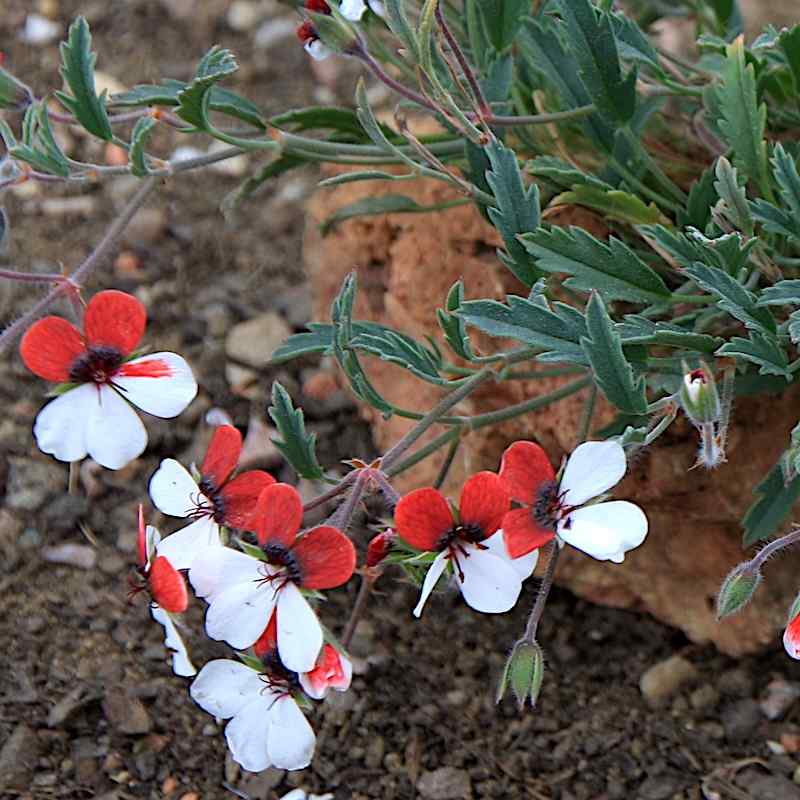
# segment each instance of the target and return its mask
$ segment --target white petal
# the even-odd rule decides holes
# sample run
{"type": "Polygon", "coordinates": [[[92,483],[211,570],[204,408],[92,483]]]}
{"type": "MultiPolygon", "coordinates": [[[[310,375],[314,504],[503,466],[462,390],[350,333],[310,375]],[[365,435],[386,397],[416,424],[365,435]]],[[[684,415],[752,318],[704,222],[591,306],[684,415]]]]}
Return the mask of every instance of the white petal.
{"type": "Polygon", "coordinates": [[[534,571],[538,561],[539,553],[538,549],[524,556],[519,557],[515,559],[511,559],[504,543],[502,528],[489,538],[481,542],[491,553],[506,560],[516,571],[521,581],[527,579],[534,571]]]}
{"type": "Polygon", "coordinates": [[[578,506],[605,492],[617,484],[626,472],[626,457],[623,449],[617,441],[610,441],[600,442],[587,442],[578,446],[569,457],[560,484],[561,491],[566,490],[564,501],[568,506],[578,506]]]}
{"type": "Polygon", "coordinates": [[[157,528],[148,524],[145,528],[145,545],[146,561],[145,568],[149,571],[151,563],[155,556],[156,550],[161,540],[161,535],[157,528]]]}
{"type": "Polygon", "coordinates": [[[232,757],[246,770],[252,772],[260,772],[272,766],[268,752],[271,722],[271,708],[276,701],[277,694],[266,690],[263,695],[251,701],[238,712],[226,727],[225,735],[232,757]]]}
{"type": "Polygon", "coordinates": [[[191,697],[202,709],[216,717],[227,718],[233,717],[246,705],[259,697],[264,685],[257,672],[244,664],[230,659],[216,659],[205,664],[189,689],[191,697]]]}
{"type": "Polygon", "coordinates": [[[378,16],[382,18],[386,18],[386,13],[385,4],[379,0],[368,0],[370,9],[378,16]]]}
{"type": "Polygon", "coordinates": [[[255,643],[267,626],[275,604],[275,592],[272,586],[251,580],[233,584],[215,594],[212,598],[206,614],[205,629],[210,638],[224,641],[239,650],[249,647],[255,643]]]}
{"type": "Polygon", "coordinates": [[[87,432],[92,406],[99,402],[95,384],[82,384],[51,401],[41,410],[36,419],[33,430],[39,449],[61,461],[70,462],[81,460],[87,455],[87,432]]]}
{"type": "Polygon", "coordinates": [[[353,21],[359,21],[367,9],[364,0],[343,0],[339,8],[340,13],[347,19],[353,21]]]}
{"type": "Polygon", "coordinates": [[[315,749],[315,735],[306,717],[291,696],[284,695],[273,704],[270,713],[270,725],[268,746],[270,762],[277,768],[291,770],[303,769],[310,764],[315,749]]]}
{"type": "Polygon", "coordinates": [[[446,552],[441,552],[436,557],[429,568],[424,579],[418,603],[413,611],[413,615],[418,618],[420,617],[424,606],[429,596],[438,582],[447,565],[446,552]]]}
{"type": "Polygon", "coordinates": [[[167,649],[173,651],[173,670],[175,674],[185,677],[196,675],[196,670],[190,660],[187,649],[170,614],[157,605],[151,604],[151,616],[165,628],[165,639],[164,643],[167,649]]]}
{"type": "Polygon", "coordinates": [[[320,61],[325,59],[332,55],[332,50],[325,45],[318,38],[305,43],[304,48],[309,55],[316,60],[320,61]]]}
{"type": "Polygon", "coordinates": [[[172,418],[181,413],[197,395],[197,384],[188,363],[179,355],[168,352],[159,352],[140,357],[127,362],[126,366],[156,360],[166,363],[170,373],[167,377],[139,377],[120,375],[113,377],[113,383],[129,401],[148,413],[161,418],[172,418]]]}
{"type": "Polygon", "coordinates": [[[282,796],[279,800],[307,800],[307,795],[305,791],[301,789],[294,789],[287,794],[282,796]]]}
{"type": "Polygon", "coordinates": [[[566,542],[599,560],[609,560],[619,563],[623,561],[625,552],[639,546],[645,539],[648,529],[648,521],[643,511],[635,504],[625,501],[613,501],[575,509],[559,527],[558,536],[566,542]]]}
{"type": "Polygon", "coordinates": [[[202,499],[199,487],[189,472],[177,460],[171,459],[164,459],[150,480],[149,493],[153,504],[163,513],[171,516],[186,517],[196,508],[198,499],[202,499]]]}
{"type": "Polygon", "coordinates": [[[197,595],[210,601],[214,595],[237,583],[260,580],[269,569],[269,566],[255,558],[244,553],[228,548],[218,549],[214,548],[200,553],[195,559],[189,572],[189,579],[197,595]]]}
{"type": "Polygon", "coordinates": [[[143,424],[136,412],[117,392],[107,385],[101,385],[99,391],[99,404],[93,407],[87,430],[87,452],[99,464],[109,469],[120,469],[140,455],[147,445],[147,434],[143,424]]]}
{"type": "Polygon", "coordinates": [[[219,525],[211,519],[203,517],[168,536],[159,543],[157,550],[159,555],[165,556],[176,570],[190,569],[198,555],[209,548],[218,548],[223,547],[220,538],[219,525]]]}
{"type": "Polygon", "coordinates": [[[317,616],[306,599],[294,583],[289,582],[280,590],[277,605],[277,635],[278,649],[281,660],[288,669],[300,673],[312,670],[316,666],[316,661],[323,644],[323,633],[317,616]]]}
{"type": "MultiPolygon", "coordinates": [[[[459,553],[458,562],[464,577],[462,582],[459,576],[459,586],[466,602],[475,610],[485,613],[502,613],[508,611],[515,605],[521,590],[521,578],[509,561],[490,552],[472,546],[467,548],[468,557],[459,553]]],[[[454,567],[457,577],[459,571],[454,567]]]]}

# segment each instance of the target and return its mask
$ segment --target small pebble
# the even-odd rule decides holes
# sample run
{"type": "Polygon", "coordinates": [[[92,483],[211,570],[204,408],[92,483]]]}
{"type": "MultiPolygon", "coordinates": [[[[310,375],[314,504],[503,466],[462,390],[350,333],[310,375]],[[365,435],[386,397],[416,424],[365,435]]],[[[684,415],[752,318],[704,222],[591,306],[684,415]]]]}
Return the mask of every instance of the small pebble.
{"type": "Polygon", "coordinates": [[[697,668],[690,662],[678,654],[648,668],[642,675],[640,681],[640,690],[649,704],[654,707],[662,705],[685,685],[695,679],[697,675],[697,668]]]}
{"type": "Polygon", "coordinates": [[[764,694],[759,703],[763,715],[770,721],[781,719],[800,697],[800,684],[781,680],[773,680],[767,686],[764,694]]]}
{"type": "Polygon", "coordinates": [[[28,15],[25,22],[25,25],[20,37],[24,42],[34,45],[47,44],[56,40],[62,34],[62,25],[39,14],[34,13],[28,15]]]}
{"type": "Polygon", "coordinates": [[[417,789],[420,795],[428,800],[465,800],[472,797],[472,788],[468,773],[464,770],[446,766],[432,771],[424,771],[417,782],[417,789]]]}
{"type": "Polygon", "coordinates": [[[89,545],[79,544],[64,544],[50,547],[46,547],[42,549],[41,554],[42,558],[47,562],[67,565],[82,569],[89,570],[95,566],[97,559],[97,553],[95,549],[89,545]]]}

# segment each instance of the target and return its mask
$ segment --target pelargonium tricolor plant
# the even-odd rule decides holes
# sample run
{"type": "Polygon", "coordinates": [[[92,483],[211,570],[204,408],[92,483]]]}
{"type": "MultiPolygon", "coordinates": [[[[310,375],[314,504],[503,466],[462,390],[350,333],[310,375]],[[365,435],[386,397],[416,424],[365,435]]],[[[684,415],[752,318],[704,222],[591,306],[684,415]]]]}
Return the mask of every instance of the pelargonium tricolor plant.
{"type": "MultiPolygon", "coordinates": [[[[354,453],[344,478],[333,477],[320,464],[302,416],[281,384],[273,384],[270,414],[278,431],[277,445],[298,476],[331,484],[324,494],[304,505],[296,488],[258,470],[236,474],[242,435],[229,424],[216,429],[200,468],[167,457],[149,479],[153,506],[188,523],[163,538],[141,518],[133,592],[147,591],[176,674],[194,677],[189,694],[202,709],[223,720],[231,756],[246,769],[302,769],[314,756],[314,704],[351,685],[349,645],[376,582],[401,571],[422,589],[411,625],[438,585],[454,584],[475,611],[497,614],[514,610],[526,578],[537,568],[542,576],[522,636],[513,645],[496,696],[511,691],[520,707],[538,701],[545,659],[537,634],[562,549],[568,545],[614,568],[649,535],[647,513],[615,488],[631,467],[631,456],[655,443],[681,414],[697,429],[698,470],[724,465],[737,395],[785,392],[800,376],[800,142],[800,24],[746,41],[736,3],[676,0],[667,13],[692,19],[699,37],[691,56],[666,51],[651,34],[666,6],[645,0],[624,12],[611,0],[423,0],[308,0],[298,10],[298,38],[311,56],[349,58],[389,90],[399,105],[394,121],[378,121],[359,80],[353,110],[313,107],[272,115],[229,88],[238,65],[232,52],[214,45],[188,80],[136,85],[116,95],[97,94],[89,24],[79,17],[61,47],[63,90],[42,99],[3,66],[0,71],[1,190],[26,181],[76,186],[133,175],[141,184],[89,257],[65,272],[35,273],[2,268],[0,278],[46,285],[47,293],[0,334],[3,351],[19,340],[24,365],[55,387],[32,432],[40,449],[74,468],[86,456],[108,469],[121,469],[146,450],[147,433],[132,406],[167,420],[183,412],[198,391],[190,367],[179,354],[140,351],[147,313],[138,298],[110,288],[87,297],[86,288],[138,210],[164,181],[244,153],[262,153],[269,161],[222,203],[230,211],[279,173],[324,162],[363,167],[323,182],[396,181],[399,189],[343,209],[323,229],[355,216],[390,212],[423,213],[471,203],[497,231],[512,293],[504,300],[465,297],[470,288],[459,280],[431,311],[441,335],[423,343],[404,331],[353,318],[356,276],[345,279],[329,318],[292,337],[273,355],[276,363],[309,354],[331,355],[359,403],[410,421],[405,435],[370,464],[354,453]],[[587,398],[571,453],[545,452],[532,429],[528,441],[509,442],[500,464],[483,464],[465,482],[457,503],[442,490],[464,435],[556,403],[580,392],[587,398]],[[442,392],[434,408],[403,409],[371,384],[364,358],[389,360],[442,392]],[[483,414],[459,415],[456,408],[477,389],[522,378],[558,378],[558,388],[483,414]],[[206,602],[205,634],[235,650],[195,669],[179,631],[192,596],[206,602]],[[53,129],[66,125],[127,151],[127,165],[97,164],[65,149],[53,129]],[[228,145],[192,159],[164,158],[152,137],[157,128],[228,145]],[[401,497],[392,482],[440,449],[447,452],[435,486],[418,486],[401,497]],[[458,198],[424,208],[402,193],[403,181],[420,178],[441,182],[458,192],[458,198]],[[341,590],[358,573],[360,586],[350,617],[341,627],[320,602],[324,591],[341,590]],[[605,233],[548,224],[552,210],[566,206],[591,209],[605,233]],[[384,510],[368,543],[353,518],[367,494],[380,497],[384,510]],[[438,122],[437,134],[414,136],[404,121],[408,109],[438,122]],[[599,394],[619,413],[615,425],[597,431],[592,417],[599,394]],[[498,340],[491,352],[479,351],[472,330],[498,340]],[[308,512],[337,502],[327,518],[311,526],[308,512]]],[[[745,546],[771,539],[756,555],[732,569],[718,595],[720,618],[741,610],[760,586],[763,561],[800,538],[797,529],[774,539],[800,495],[800,423],[743,519],[745,546]]],[[[790,657],[800,658],[800,610],[796,599],[789,610],[783,642],[790,657]]],[[[2,213],[0,239],[13,228],[2,213]]]]}

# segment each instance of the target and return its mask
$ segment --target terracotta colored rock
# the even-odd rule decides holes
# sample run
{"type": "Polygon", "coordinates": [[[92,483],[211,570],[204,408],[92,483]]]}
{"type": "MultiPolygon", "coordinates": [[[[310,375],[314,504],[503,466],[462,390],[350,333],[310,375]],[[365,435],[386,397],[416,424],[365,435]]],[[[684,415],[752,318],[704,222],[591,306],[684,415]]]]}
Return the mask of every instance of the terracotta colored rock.
{"type": "MultiPolygon", "coordinates": [[[[568,548],[560,564],[556,580],[581,596],[606,605],[644,610],[681,629],[695,642],[712,642],[726,654],[743,654],[779,644],[777,636],[785,621],[786,608],[799,587],[791,559],[777,559],[766,566],[764,583],[751,607],[724,623],[716,623],[713,600],[722,580],[734,565],[744,559],[739,521],[752,500],[752,490],[778,458],[797,415],[800,394],[793,389],[780,396],[741,400],[734,409],[728,448],[729,461],[713,473],[692,469],[697,446],[696,432],[681,419],[649,451],[639,456],[629,477],[617,489],[614,497],[635,500],[646,509],[652,529],[644,545],[628,555],[623,566],[598,562],[568,548]]],[[[467,298],[504,297],[506,293],[526,293],[496,258],[497,234],[470,205],[431,214],[395,214],[354,219],[341,224],[322,239],[317,226],[337,209],[365,197],[397,192],[396,184],[375,181],[349,184],[316,193],[310,203],[304,254],[314,297],[314,320],[329,320],[330,304],[347,272],[356,269],[360,284],[355,317],[381,322],[423,339],[427,333],[442,341],[432,308],[443,303],[449,287],[463,277],[467,298]]],[[[497,469],[503,449],[514,439],[537,439],[555,461],[572,449],[587,390],[562,401],[494,427],[480,429],[466,436],[444,489],[455,495],[465,476],[479,469],[497,469]]],[[[426,412],[443,392],[378,359],[361,359],[377,389],[401,408],[426,412]]],[[[506,382],[474,393],[456,409],[459,414],[483,413],[547,393],[575,377],[506,382]]],[[[424,206],[453,199],[456,193],[442,183],[424,180],[402,183],[402,191],[424,206]]],[[[411,426],[410,421],[395,417],[387,421],[366,407],[378,447],[385,450],[411,426]]],[[[445,454],[441,451],[402,475],[396,483],[400,491],[432,483],[445,454]]],[[[581,225],[600,237],[606,233],[601,219],[579,209],[566,209],[549,222],[581,225]]],[[[597,430],[614,419],[614,411],[599,397],[592,425],[597,430]]],[[[477,351],[492,352],[504,343],[470,330],[477,351]]],[[[422,444],[442,432],[435,429],[422,439],[422,444]]]]}

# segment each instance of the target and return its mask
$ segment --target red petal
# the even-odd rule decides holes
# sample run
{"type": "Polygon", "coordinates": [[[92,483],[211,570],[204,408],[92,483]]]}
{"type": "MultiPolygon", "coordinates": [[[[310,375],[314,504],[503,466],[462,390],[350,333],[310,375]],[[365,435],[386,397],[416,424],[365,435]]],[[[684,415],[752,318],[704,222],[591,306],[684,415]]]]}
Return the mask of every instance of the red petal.
{"type": "Polygon", "coordinates": [[[165,556],[159,556],[154,560],[149,573],[149,580],[152,597],[157,604],[166,611],[172,613],[180,613],[186,610],[188,603],[188,593],[185,581],[181,574],[176,570],[165,556]]]}
{"type": "Polygon", "coordinates": [[[85,353],[86,348],[80,333],[74,325],[62,318],[50,316],[35,323],[23,336],[20,347],[21,356],[28,369],[41,378],[53,382],[65,382],[69,380],[70,369],[76,358],[85,353]]]}
{"type": "Polygon", "coordinates": [[[444,497],[438,490],[431,488],[422,488],[413,491],[401,498],[395,509],[395,528],[398,534],[405,542],[418,549],[427,551],[436,549],[443,535],[453,527],[454,521],[451,510],[444,497]]]}
{"type": "Polygon", "coordinates": [[[143,506],[140,504],[138,508],[138,527],[137,550],[138,563],[141,568],[146,567],[147,561],[147,552],[146,529],[143,511],[143,506]]]}
{"type": "Polygon", "coordinates": [[[356,560],[355,548],[349,538],[339,530],[331,526],[320,526],[306,533],[292,548],[292,553],[296,558],[302,576],[301,587],[309,589],[327,589],[337,587],[347,582],[352,575],[355,568],[356,560]]]}
{"type": "Polygon", "coordinates": [[[224,486],[221,492],[224,503],[224,522],[228,526],[245,530],[253,530],[257,522],[257,504],[260,496],[264,489],[276,483],[275,479],[268,473],[258,470],[254,470],[240,474],[224,486]]]}
{"type": "Polygon", "coordinates": [[[269,652],[277,649],[277,614],[273,611],[267,626],[253,646],[254,652],[258,658],[262,658],[269,652]]]}
{"type": "Polygon", "coordinates": [[[146,311],[141,302],[131,295],[117,290],[106,290],[98,293],[88,303],[84,316],[84,330],[89,345],[103,345],[117,348],[124,356],[133,351],[141,339],[146,325],[146,311]]]}
{"type": "Polygon", "coordinates": [[[531,515],[530,509],[524,508],[510,511],[504,517],[502,523],[503,535],[506,548],[511,558],[518,558],[527,554],[540,547],[553,539],[555,535],[553,531],[545,529],[537,525],[531,515]]]}
{"type": "Polygon", "coordinates": [[[211,481],[215,488],[221,488],[237,465],[242,448],[242,435],[236,428],[230,425],[221,425],[216,428],[208,448],[200,470],[203,477],[211,481]]]}
{"type": "Polygon", "coordinates": [[[507,448],[502,458],[499,475],[514,500],[527,505],[533,505],[538,488],[544,481],[552,481],[556,475],[544,450],[538,445],[532,442],[524,441],[517,441],[507,448]]]}
{"type": "Polygon", "coordinates": [[[120,366],[116,374],[124,377],[147,378],[164,378],[173,376],[173,368],[164,360],[156,358],[151,358],[142,361],[136,360],[132,362],[125,363],[120,366]]]}
{"type": "Polygon", "coordinates": [[[510,497],[508,491],[497,474],[487,471],[482,471],[469,478],[464,485],[460,500],[460,520],[463,525],[477,525],[483,532],[483,538],[487,538],[501,527],[503,516],[510,510],[510,497]]]}
{"type": "Polygon", "coordinates": [[[303,512],[301,497],[295,488],[285,483],[273,483],[260,493],[255,510],[255,531],[260,545],[275,544],[288,548],[293,544],[302,522],[303,512]]]}

